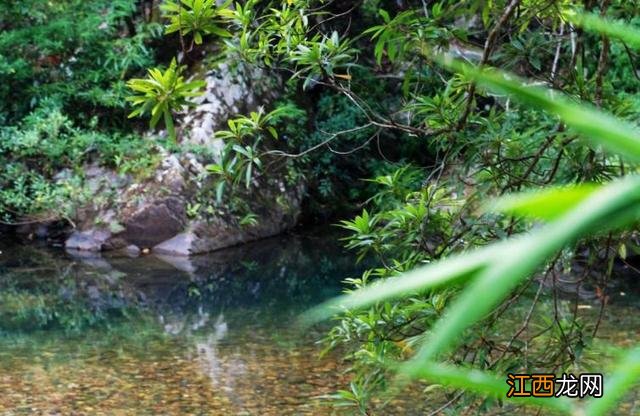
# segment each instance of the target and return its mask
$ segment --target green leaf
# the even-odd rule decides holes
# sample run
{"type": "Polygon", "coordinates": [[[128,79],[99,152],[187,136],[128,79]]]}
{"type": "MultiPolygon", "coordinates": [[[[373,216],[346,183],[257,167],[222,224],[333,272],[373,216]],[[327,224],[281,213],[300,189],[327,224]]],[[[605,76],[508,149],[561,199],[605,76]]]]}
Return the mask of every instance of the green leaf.
{"type": "Polygon", "coordinates": [[[591,13],[577,13],[573,11],[569,11],[564,14],[565,19],[574,24],[592,32],[596,32],[609,37],[618,39],[630,45],[635,48],[640,48],[640,28],[627,24],[621,22],[603,18],[598,15],[591,13]]]}
{"type": "Polygon", "coordinates": [[[226,182],[224,181],[220,181],[216,186],[216,200],[218,203],[222,202],[222,200],[225,188],[226,182]]]}
{"type": "Polygon", "coordinates": [[[599,189],[599,185],[593,184],[581,184],[572,186],[554,187],[517,194],[508,195],[488,204],[486,211],[494,211],[545,220],[553,220],[564,214],[588,197],[594,192],[599,189]]]}
{"type": "Polygon", "coordinates": [[[560,117],[568,126],[591,140],[594,144],[599,144],[611,151],[636,160],[640,160],[640,134],[637,126],[612,116],[588,104],[579,104],[566,97],[563,93],[536,86],[526,85],[525,81],[513,75],[497,71],[493,69],[479,69],[449,58],[440,61],[450,69],[462,73],[482,86],[491,90],[509,95],[522,102],[560,117]]]}
{"type": "Polygon", "coordinates": [[[220,37],[232,37],[232,34],[228,31],[216,26],[214,26],[210,28],[209,27],[208,32],[209,32],[220,37]]]}
{"type": "MultiPolygon", "coordinates": [[[[420,366],[416,373],[419,377],[452,387],[462,389],[484,395],[498,398],[505,397],[509,387],[506,383],[506,378],[500,378],[491,373],[460,367],[429,362],[420,366]]],[[[569,399],[563,398],[555,398],[551,400],[544,398],[533,398],[535,397],[523,398],[514,397],[509,400],[516,404],[526,404],[534,406],[538,406],[568,413],[573,410],[573,404],[569,399]]]]}
{"type": "Polygon", "coordinates": [[[247,166],[245,173],[245,184],[247,189],[249,189],[251,181],[252,176],[252,172],[253,166],[250,162],[247,166]]]}
{"type": "Polygon", "coordinates": [[[465,278],[471,278],[472,282],[453,303],[442,318],[433,327],[428,338],[414,358],[401,366],[401,371],[413,377],[424,376],[424,371],[437,355],[447,351],[459,342],[461,332],[484,317],[513,289],[554,253],[567,244],[595,228],[602,231],[603,221],[619,216],[625,220],[619,223],[628,223],[640,217],[640,176],[635,175],[611,183],[593,192],[582,202],[548,225],[526,235],[496,243],[481,249],[447,259],[394,278],[390,278],[324,304],[310,311],[303,317],[307,323],[331,316],[336,307],[351,308],[366,306],[378,301],[390,299],[442,284],[458,282],[465,278]]]}
{"type": "Polygon", "coordinates": [[[224,172],[224,170],[222,166],[218,164],[210,164],[205,167],[205,169],[209,172],[215,174],[223,174],[224,172]]]}
{"type": "Polygon", "coordinates": [[[609,414],[610,411],[614,410],[627,391],[638,383],[640,379],[640,346],[627,351],[622,358],[617,364],[614,373],[604,379],[604,393],[602,397],[590,399],[586,407],[585,416],[600,416],[609,414]]]}
{"type": "Polygon", "coordinates": [[[640,212],[640,176],[633,175],[611,183],[594,192],[581,203],[556,220],[528,235],[508,240],[500,244],[499,254],[490,260],[490,265],[479,272],[477,277],[462,293],[450,307],[446,315],[434,325],[427,341],[416,356],[402,367],[404,371],[412,375],[419,367],[419,363],[430,361],[438,354],[445,352],[456,344],[461,333],[467,328],[482,318],[522,281],[529,276],[548,258],[567,244],[588,232],[606,230],[610,218],[620,216],[626,224],[638,219],[640,212]],[[630,214],[625,213],[628,208],[632,210],[630,214]]]}
{"type": "Polygon", "coordinates": [[[380,8],[379,13],[385,23],[389,23],[390,21],[390,17],[388,13],[388,12],[383,9],[381,9],[380,8]]]}
{"type": "Polygon", "coordinates": [[[370,285],[365,288],[326,302],[307,312],[303,315],[303,322],[310,323],[329,318],[340,309],[350,309],[368,306],[382,300],[391,299],[411,294],[416,291],[434,288],[467,280],[486,267],[491,258],[495,257],[503,248],[501,244],[497,244],[452,257],[446,260],[421,267],[397,277],[393,277],[370,285]]]}
{"type": "Polygon", "coordinates": [[[150,126],[151,128],[155,128],[163,113],[160,111],[156,111],[156,112],[152,114],[152,117],[150,121],[150,126]]]}
{"type": "Polygon", "coordinates": [[[193,36],[194,38],[195,44],[198,45],[202,44],[203,40],[201,33],[199,31],[195,31],[193,36]]]}
{"type": "Polygon", "coordinates": [[[169,135],[175,138],[175,130],[171,112],[191,103],[187,99],[201,94],[200,88],[204,85],[204,81],[185,82],[182,73],[186,67],[177,65],[175,57],[164,72],[157,68],[148,69],[148,77],[144,79],[132,79],[127,82],[127,86],[137,94],[125,98],[136,108],[130,113],[128,117],[141,116],[151,112],[150,126],[154,129],[163,115],[169,135]]]}

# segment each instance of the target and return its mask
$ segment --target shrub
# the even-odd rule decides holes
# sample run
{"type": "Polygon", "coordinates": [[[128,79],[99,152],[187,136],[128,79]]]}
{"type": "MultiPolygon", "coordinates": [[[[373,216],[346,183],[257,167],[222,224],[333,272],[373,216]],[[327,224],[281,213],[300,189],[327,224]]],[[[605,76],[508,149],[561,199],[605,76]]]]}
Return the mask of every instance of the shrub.
{"type": "Polygon", "coordinates": [[[176,141],[176,135],[173,120],[172,112],[190,104],[187,99],[201,94],[200,90],[205,84],[204,80],[185,82],[183,74],[186,66],[178,66],[174,58],[164,72],[157,68],[149,69],[147,78],[141,79],[132,79],[127,82],[128,87],[136,94],[126,98],[136,108],[128,115],[130,117],[151,115],[150,125],[153,129],[162,117],[170,137],[176,141]]]}

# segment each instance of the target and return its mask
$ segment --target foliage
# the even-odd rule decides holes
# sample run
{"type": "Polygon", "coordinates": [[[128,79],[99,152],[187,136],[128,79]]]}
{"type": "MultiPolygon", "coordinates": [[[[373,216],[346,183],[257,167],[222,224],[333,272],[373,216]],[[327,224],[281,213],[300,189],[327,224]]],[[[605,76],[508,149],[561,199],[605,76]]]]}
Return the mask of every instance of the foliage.
{"type": "Polygon", "coordinates": [[[90,1],[68,0],[53,2],[30,1],[11,2],[0,5],[0,19],[3,25],[0,38],[0,118],[9,123],[17,122],[43,101],[54,99],[77,120],[87,124],[94,115],[99,115],[98,122],[110,126],[121,126],[113,115],[123,111],[125,106],[124,78],[154,63],[154,52],[150,44],[158,35],[157,25],[139,18],[136,14],[136,2],[132,0],[102,1],[90,1]],[[102,117],[107,110],[113,112],[111,117],[102,117]]]}
{"type": "MultiPolygon", "coordinates": [[[[639,253],[637,232],[629,228],[637,218],[637,162],[640,154],[635,121],[639,109],[637,77],[638,12],[636,3],[620,1],[584,1],[581,8],[569,1],[470,0],[337,2],[308,0],[215,2],[211,0],[164,1],[167,34],[178,33],[157,47],[158,26],[130,1],[64,2],[1,5],[0,12],[9,17],[0,38],[1,116],[9,126],[3,129],[2,157],[7,167],[0,200],[5,218],[11,219],[54,208],[65,212],[81,175],[73,175],[64,186],[55,176],[57,171],[75,168],[94,159],[128,170],[153,165],[152,149],[120,131],[134,126],[123,121],[125,82],[141,68],[158,66],[153,56],[176,57],[165,72],[153,68],[146,79],[131,79],[133,115],[150,115],[152,128],[162,117],[171,137],[175,137],[172,114],[190,104],[202,82],[187,82],[185,62],[194,73],[207,71],[211,62],[252,66],[270,75],[283,90],[282,101],[229,117],[228,128],[215,134],[224,146],[197,153],[207,166],[207,175],[196,178],[198,189],[186,212],[193,218],[234,214],[239,227],[253,227],[267,202],[252,200],[253,190],[271,181],[281,188],[308,183],[307,209],[327,218],[338,212],[359,211],[355,218],[339,222],[352,235],[344,241],[360,260],[374,263],[362,276],[346,279],[350,294],[330,304],[342,307],[326,340],[329,348],[340,347],[352,363],[353,383],[334,397],[363,414],[390,385],[396,370],[423,381],[439,379],[448,387],[467,391],[447,403],[481,410],[501,405],[501,373],[590,369],[587,357],[598,334],[599,321],[583,321],[575,300],[562,299],[556,286],[560,276],[577,275],[594,287],[603,314],[614,267],[630,253],[639,253]],[[67,11],[74,7],[77,23],[71,24],[67,11]],[[93,142],[97,152],[81,150],[93,142]],[[147,149],[131,156],[126,149],[147,149]]],[[[631,351],[606,389],[613,393],[604,400],[584,405],[586,414],[600,414],[614,407],[637,374],[637,352],[631,351]]],[[[558,412],[579,411],[572,401],[549,400],[532,403],[558,412]]],[[[322,309],[318,316],[333,315],[336,309],[322,309]]]]}
{"type": "Polygon", "coordinates": [[[174,58],[167,69],[163,72],[157,68],[149,69],[147,79],[132,79],[127,82],[127,86],[136,94],[126,98],[136,109],[130,113],[128,117],[151,115],[150,127],[154,128],[162,116],[170,137],[176,141],[176,135],[172,115],[172,111],[178,110],[190,103],[187,99],[202,94],[198,90],[205,85],[204,81],[197,81],[185,82],[183,74],[185,66],[178,66],[174,58]]]}
{"type": "Polygon", "coordinates": [[[78,128],[56,105],[39,108],[26,117],[20,125],[0,128],[0,160],[4,167],[0,177],[0,211],[4,222],[14,222],[26,218],[48,220],[73,217],[73,211],[76,206],[89,198],[88,190],[84,190],[82,164],[94,161],[114,168],[123,173],[143,174],[158,163],[154,144],[134,135],[114,134],[110,135],[78,128]]]}
{"type": "MultiPolygon", "coordinates": [[[[563,221],[578,201],[589,202],[602,192],[598,185],[634,168],[631,160],[612,157],[602,150],[634,154],[638,144],[631,139],[636,127],[618,120],[633,116],[634,98],[611,92],[612,77],[606,78],[607,54],[601,51],[609,45],[572,30],[568,2],[558,1],[550,8],[538,3],[460,1],[455,5],[445,2],[409,6],[405,11],[385,1],[383,10],[369,4],[348,9],[302,1],[261,5],[251,1],[223,11],[233,36],[225,40],[225,56],[273,71],[285,78],[290,96],[306,93],[312,102],[298,101],[312,117],[311,135],[302,141],[279,144],[279,129],[259,131],[255,125],[260,113],[234,119],[219,136],[227,141],[218,163],[209,166],[209,171],[221,179],[216,186],[219,203],[225,186],[250,188],[265,172],[264,167],[300,161],[317,194],[329,197],[346,193],[331,189],[345,177],[348,185],[357,174],[374,174],[368,186],[382,189],[364,202],[371,207],[341,226],[353,232],[346,245],[357,251],[360,259],[373,257],[380,265],[346,282],[363,293],[374,293],[380,302],[342,303],[360,308],[345,311],[328,338],[329,346],[348,345],[356,378],[350,390],[338,394],[366,414],[367,401],[386,387],[390,361],[413,357],[425,330],[443,331],[431,349],[455,341],[465,346],[461,350],[447,350],[444,359],[493,371],[527,367],[513,346],[521,334],[505,339],[504,329],[495,329],[503,297],[517,287],[545,258],[584,233],[584,226],[606,230],[600,220],[612,215],[611,205],[561,233],[556,225],[544,229],[554,237],[545,243],[540,233],[517,241],[516,247],[486,245],[529,227],[531,223],[520,215],[534,214],[545,220],[563,221]],[[503,200],[501,209],[518,216],[474,215],[488,196],[553,184],[562,185],[549,192],[503,200]],[[452,262],[433,266],[432,287],[424,288],[422,274],[409,274],[405,280],[393,276],[474,246],[488,246],[467,257],[452,257],[452,262]],[[529,76],[533,82],[491,71],[476,71],[447,57],[453,56],[485,66],[489,64],[529,76]],[[450,302],[466,301],[462,310],[475,310],[474,321],[465,321],[461,311],[445,324],[440,320],[450,302]],[[473,279],[477,290],[488,293],[486,303],[470,304],[477,292],[459,294],[459,287],[473,279]],[[575,102],[579,99],[596,102],[596,107],[612,105],[616,118],[575,102]],[[380,144],[380,137],[393,140],[414,138],[415,148],[399,146],[380,144]],[[333,146],[344,136],[354,141],[353,151],[337,152],[333,146]],[[335,165],[363,148],[357,168],[335,165]],[[521,96],[523,103],[548,111],[545,115],[511,102],[510,95],[521,96]],[[504,272],[499,291],[491,287],[489,277],[504,272]],[[595,138],[590,147],[576,140],[578,133],[595,138]],[[546,83],[561,91],[550,92],[527,84],[546,83]],[[504,258],[519,272],[506,275],[504,258]],[[467,327],[488,314],[490,323],[467,327]],[[373,156],[369,144],[375,137],[379,156],[373,156]],[[364,17],[352,26],[352,17],[359,11],[364,17]],[[388,163],[386,151],[394,152],[394,163],[388,163]],[[504,347],[501,360],[490,361],[504,347]],[[526,260],[516,254],[531,253],[526,260]],[[371,284],[376,279],[390,284],[371,284]],[[611,140],[598,140],[605,133],[611,140]]],[[[556,311],[549,336],[538,336],[526,342],[549,341],[560,349],[548,359],[536,359],[540,370],[566,365],[564,350],[569,351],[571,364],[579,365],[579,358],[570,351],[582,349],[590,340],[576,316],[560,316],[556,311]]],[[[613,230],[608,235],[592,234],[550,261],[544,275],[568,268],[581,251],[606,243],[605,262],[612,265],[611,249],[630,236],[613,230]]],[[[494,396],[498,390],[494,382],[489,389],[463,382],[469,374],[458,368],[436,364],[411,367],[422,370],[421,377],[445,377],[451,385],[494,396]]],[[[545,405],[565,411],[573,405],[551,401],[545,405]]],[[[618,1],[610,9],[617,13],[627,7],[618,1]]],[[[589,254],[587,262],[594,265],[601,256],[589,254]]],[[[612,36],[623,32],[616,27],[603,33],[612,36]]],[[[634,186],[625,182],[619,197],[634,186]]]]}
{"type": "Polygon", "coordinates": [[[232,2],[229,0],[224,4],[218,7],[216,0],[168,0],[161,5],[162,10],[170,22],[165,29],[166,34],[177,32],[182,36],[191,34],[196,45],[202,44],[204,35],[213,34],[222,37],[226,37],[230,36],[229,32],[220,27],[222,12],[232,2]]]}
{"type": "Polygon", "coordinates": [[[143,143],[140,137],[132,132],[137,126],[126,121],[126,78],[156,63],[156,51],[153,44],[161,33],[161,27],[143,14],[138,2],[132,0],[96,1],[65,0],[53,2],[29,0],[18,2],[3,2],[0,6],[0,160],[4,168],[0,174],[0,220],[14,224],[39,220],[73,219],[74,209],[89,196],[83,180],[83,164],[95,163],[135,175],[145,175],[157,162],[157,149],[153,143],[143,143]]]}
{"type": "MultiPolygon", "coordinates": [[[[318,104],[307,106],[316,117],[311,138],[325,136],[323,140],[303,141],[298,152],[277,153],[284,158],[306,158],[314,178],[327,178],[326,172],[346,174],[332,163],[335,144],[342,135],[353,137],[362,163],[375,178],[369,184],[382,190],[366,200],[367,208],[353,220],[340,223],[353,233],[346,246],[356,250],[360,259],[373,257],[379,265],[359,277],[346,280],[358,293],[373,293],[375,301],[359,303],[357,295],[341,300],[342,307],[358,306],[339,315],[339,323],[328,337],[329,347],[347,345],[356,378],[350,391],[338,394],[366,414],[368,400],[387,387],[390,362],[414,356],[424,332],[438,330],[442,336],[424,345],[440,353],[437,358],[489,370],[562,368],[568,364],[581,365],[577,355],[597,332],[597,323],[588,337],[577,316],[554,314],[548,337],[540,335],[521,341],[522,330],[513,335],[495,323],[514,301],[501,303],[515,288],[517,301],[531,281],[523,282],[542,263],[569,242],[573,243],[547,262],[542,279],[570,269],[583,255],[589,265],[609,264],[598,287],[605,291],[616,254],[611,247],[630,244],[636,234],[618,230],[630,214],[607,227],[603,221],[631,200],[623,197],[636,183],[621,181],[614,202],[562,230],[558,225],[575,213],[575,204],[596,210],[602,184],[635,169],[636,126],[623,120],[633,118],[638,100],[628,94],[638,89],[635,81],[616,79],[624,54],[609,55],[610,40],[602,36],[618,36],[633,44],[635,40],[620,22],[610,26],[594,17],[579,19],[568,1],[551,3],[506,1],[470,2],[407,2],[400,7],[392,2],[370,2],[350,8],[300,1],[281,3],[264,8],[251,1],[226,12],[234,36],[225,41],[227,56],[278,72],[298,94],[305,90],[318,104]],[[413,139],[420,145],[389,163],[385,151],[395,146],[376,143],[383,162],[367,153],[370,130],[374,134],[413,139]],[[501,201],[500,206],[509,215],[477,214],[490,196],[551,185],[559,185],[546,193],[525,194],[501,201]],[[559,348],[547,358],[536,357],[536,368],[530,368],[513,343],[541,343],[543,338],[559,348]],[[323,130],[320,124],[335,117],[322,118],[323,103],[341,101],[345,103],[341,116],[356,115],[341,128],[323,130]],[[451,263],[433,264],[428,287],[424,287],[423,273],[394,276],[465,249],[485,245],[468,257],[451,257],[451,263]],[[490,243],[531,227],[530,213],[543,220],[560,221],[542,231],[514,243],[490,243]],[[477,71],[463,62],[503,68],[525,77],[489,70],[477,71]],[[449,320],[441,321],[450,302],[463,302],[449,320]],[[574,24],[601,31],[598,38],[575,29],[574,24]],[[470,303],[480,292],[489,294],[485,303],[470,303]],[[629,89],[617,94],[611,86],[620,81],[629,89]],[[471,279],[477,291],[459,291],[471,279]],[[490,277],[504,276],[496,290],[490,277]],[[587,145],[576,138],[581,135],[594,140],[587,145]],[[462,311],[476,311],[466,322],[462,311]],[[599,111],[608,105],[615,116],[599,111]],[[449,341],[461,348],[444,349],[449,341]],[[517,272],[507,274],[506,262],[517,272]],[[585,232],[594,228],[608,233],[585,232]]],[[[423,369],[422,377],[445,377],[454,386],[494,396],[498,388],[495,382],[489,390],[463,381],[469,374],[456,367],[418,366],[411,360],[412,370],[423,369]]],[[[600,4],[600,14],[619,16],[638,12],[624,1],[600,4]]],[[[545,405],[566,411],[574,405],[551,401],[545,405]]],[[[539,303],[536,295],[531,310],[539,303]]]]}
{"type": "MultiPolygon", "coordinates": [[[[259,171],[263,168],[264,148],[265,144],[278,142],[280,138],[276,126],[286,120],[294,119],[302,114],[295,106],[285,104],[265,113],[263,108],[244,116],[228,120],[229,130],[223,130],[216,132],[216,137],[224,140],[225,144],[219,156],[220,162],[211,164],[206,167],[209,172],[219,178],[215,185],[217,203],[221,202],[227,184],[236,185],[242,182],[247,190],[262,172],[259,171]]],[[[272,144],[271,148],[277,147],[272,144]]]]}
{"type": "MultiPolygon", "coordinates": [[[[359,290],[333,301],[310,314],[316,318],[330,316],[338,308],[347,310],[342,325],[335,328],[332,336],[334,340],[348,338],[358,326],[367,325],[364,333],[370,332],[369,341],[376,332],[379,317],[395,324],[415,321],[414,317],[403,321],[393,311],[400,306],[406,315],[425,291],[434,297],[436,287],[466,286],[444,313],[437,313],[431,323],[419,325],[411,344],[417,346],[417,352],[408,354],[409,360],[399,366],[401,372],[411,377],[424,378],[485,395],[499,397],[503,394],[503,381],[485,373],[479,373],[461,366],[444,366],[437,361],[454,356],[456,347],[469,342],[475,335],[467,335],[467,330],[480,321],[486,320],[511,292],[548,262],[553,266],[555,254],[581,238],[602,235],[633,225],[638,219],[638,189],[640,179],[632,173],[623,178],[599,185],[582,185],[575,187],[552,188],[506,199],[495,205],[505,210],[548,220],[548,224],[525,235],[510,238],[418,268],[408,273],[369,285],[364,280],[354,281],[359,290]],[[404,303],[389,303],[399,297],[411,297],[404,303]],[[430,333],[425,337],[417,336],[428,327],[430,333]],[[364,307],[373,307],[363,314],[357,311],[364,307]]],[[[485,69],[479,69],[445,58],[438,61],[493,92],[505,93],[530,106],[542,109],[557,115],[565,125],[593,142],[630,160],[637,160],[640,150],[636,127],[585,104],[577,104],[557,92],[530,85],[512,75],[485,69]]],[[[601,415],[614,408],[640,374],[637,358],[637,349],[630,349],[605,387],[612,397],[606,401],[590,400],[584,406],[555,399],[530,404],[552,407],[565,413],[601,415]]],[[[365,210],[363,215],[343,225],[357,233],[348,243],[361,250],[368,248],[377,236],[370,228],[376,223],[365,210]]],[[[378,359],[383,366],[387,366],[387,353],[377,350],[378,359]]],[[[394,265],[385,267],[397,274],[405,269],[394,265]]],[[[424,312],[434,308],[420,303],[417,311],[424,312]]],[[[383,338],[373,343],[377,348],[385,342],[383,338]]],[[[376,234],[394,236],[395,232],[385,234],[384,229],[376,234]]],[[[356,352],[361,355],[374,346],[356,352]]],[[[403,354],[395,353],[396,358],[404,358],[403,354]]],[[[606,27],[601,21],[595,27],[606,27]]]]}
{"type": "Polygon", "coordinates": [[[298,69],[293,77],[305,76],[303,88],[308,88],[316,80],[320,78],[341,76],[348,79],[350,77],[345,74],[336,74],[335,70],[339,68],[345,70],[349,68],[354,58],[355,49],[349,47],[349,43],[340,39],[337,31],[333,31],[331,36],[312,39],[304,44],[299,44],[296,50],[292,51],[289,57],[290,61],[295,64],[298,69]]]}
{"type": "MultiPolygon", "coordinates": [[[[378,129],[374,126],[369,126],[365,115],[344,95],[325,91],[317,102],[312,132],[300,132],[293,145],[304,150],[319,147],[318,151],[306,154],[300,158],[301,166],[307,180],[310,194],[308,211],[310,215],[326,218],[351,212],[354,206],[371,197],[376,191],[376,184],[362,179],[388,174],[399,166],[394,163],[388,163],[381,155],[401,162],[407,159],[422,162],[414,156],[419,145],[411,138],[378,129]],[[394,143],[392,149],[387,143],[394,143]]],[[[368,94],[369,105],[374,105],[384,99],[389,92],[384,84],[377,84],[373,76],[354,69],[353,73],[366,79],[369,85],[368,94]]]]}

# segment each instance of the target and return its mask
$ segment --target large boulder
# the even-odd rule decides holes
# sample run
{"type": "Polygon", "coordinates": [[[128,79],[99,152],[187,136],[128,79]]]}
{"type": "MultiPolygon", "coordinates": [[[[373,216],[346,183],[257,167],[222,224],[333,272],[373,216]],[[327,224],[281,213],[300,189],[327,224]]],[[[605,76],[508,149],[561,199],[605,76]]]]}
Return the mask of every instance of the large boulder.
{"type": "Polygon", "coordinates": [[[295,226],[299,216],[304,189],[303,185],[285,186],[284,181],[273,181],[268,186],[256,190],[249,197],[253,199],[252,209],[256,215],[256,222],[250,225],[239,224],[236,218],[220,216],[212,219],[192,221],[184,232],[178,234],[154,247],[153,251],[160,254],[183,256],[209,252],[228,247],[276,235],[295,226]]]}
{"type": "MultiPolygon", "coordinates": [[[[211,251],[278,234],[294,226],[299,215],[304,188],[301,184],[289,184],[283,178],[272,177],[255,181],[251,190],[241,197],[256,220],[242,222],[225,207],[218,207],[215,214],[187,214],[189,204],[198,200],[194,197],[207,185],[205,165],[214,161],[186,152],[177,156],[160,149],[161,161],[153,172],[144,178],[119,175],[111,170],[95,165],[85,166],[85,184],[94,196],[92,201],[79,209],[74,219],[75,229],[66,242],[66,247],[73,250],[102,251],[128,248],[129,252],[152,250],[158,253],[183,256],[211,251]]],[[[227,120],[233,116],[250,112],[275,99],[277,80],[260,70],[238,65],[222,64],[205,74],[206,87],[203,95],[194,99],[195,106],[187,110],[176,119],[181,143],[203,146],[211,151],[209,157],[216,158],[223,143],[214,137],[215,131],[227,127],[227,120]]]]}
{"type": "Polygon", "coordinates": [[[92,229],[85,231],[74,231],[65,242],[65,248],[68,250],[72,250],[96,252],[102,251],[105,243],[111,238],[111,233],[107,230],[92,229]]]}
{"type": "Polygon", "coordinates": [[[182,231],[186,225],[186,214],[183,199],[179,196],[169,196],[169,197],[148,202],[135,212],[129,217],[124,219],[124,231],[117,236],[130,244],[145,248],[153,247],[159,243],[173,237],[182,231]]]}
{"type": "Polygon", "coordinates": [[[124,175],[118,175],[110,169],[94,165],[85,167],[85,184],[93,196],[92,200],[78,209],[74,219],[75,229],[64,244],[67,249],[86,251],[101,251],[119,249],[132,245],[143,248],[149,248],[182,231],[186,225],[186,218],[184,197],[182,193],[185,189],[184,169],[174,155],[165,154],[154,173],[144,180],[140,180],[124,175]]]}
{"type": "Polygon", "coordinates": [[[257,109],[260,105],[265,105],[277,98],[278,85],[279,81],[262,70],[240,64],[236,65],[222,63],[215,69],[207,72],[204,79],[206,83],[204,93],[200,96],[193,99],[195,106],[180,116],[180,126],[181,138],[184,143],[208,146],[214,153],[219,152],[222,147],[222,141],[214,137],[214,133],[221,128],[227,129],[227,119],[240,114],[246,114],[257,109]]]}
{"type": "Polygon", "coordinates": [[[64,243],[67,249],[93,252],[128,248],[130,252],[149,249],[157,253],[182,256],[208,252],[279,234],[295,225],[300,214],[301,204],[305,189],[302,184],[290,184],[280,178],[263,179],[255,182],[252,188],[243,195],[239,195],[246,203],[255,220],[244,224],[234,215],[223,208],[213,215],[187,216],[187,207],[190,200],[202,186],[202,166],[188,154],[180,160],[174,155],[166,155],[153,175],[143,181],[115,179],[114,175],[103,171],[101,176],[110,180],[103,180],[92,191],[96,196],[92,202],[78,211],[75,230],[64,243]],[[111,197],[100,197],[107,194],[111,197]]]}

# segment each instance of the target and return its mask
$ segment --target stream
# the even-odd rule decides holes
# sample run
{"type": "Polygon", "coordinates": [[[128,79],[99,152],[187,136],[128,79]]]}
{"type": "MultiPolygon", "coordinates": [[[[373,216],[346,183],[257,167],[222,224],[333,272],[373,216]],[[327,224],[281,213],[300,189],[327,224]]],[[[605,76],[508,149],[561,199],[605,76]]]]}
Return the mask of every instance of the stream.
{"type": "Polygon", "coordinates": [[[300,331],[294,324],[301,311],[341,292],[341,279],[361,273],[333,236],[304,235],[278,237],[189,259],[150,255],[134,259],[122,254],[100,255],[5,243],[0,248],[0,392],[0,414],[86,415],[163,414],[189,415],[258,414],[327,414],[320,398],[344,387],[345,381],[337,357],[318,358],[322,348],[316,341],[324,336],[321,329],[300,331]]]}
{"type": "MultiPolygon", "coordinates": [[[[98,255],[2,241],[0,248],[0,415],[296,415],[353,414],[353,409],[328,408],[326,398],[349,384],[339,352],[319,357],[323,347],[316,342],[325,335],[327,326],[303,330],[294,325],[302,311],[341,292],[343,279],[360,275],[360,266],[353,265],[353,255],[342,248],[335,234],[314,231],[268,239],[192,258],[166,257],[153,254],[132,259],[124,253],[98,255]]],[[[628,298],[616,309],[607,309],[602,330],[617,344],[634,344],[639,331],[625,329],[629,319],[637,315],[639,302],[628,298]]],[[[392,403],[383,414],[424,414],[424,403],[416,396],[392,403]]],[[[625,407],[636,410],[637,393],[625,407]]]]}

